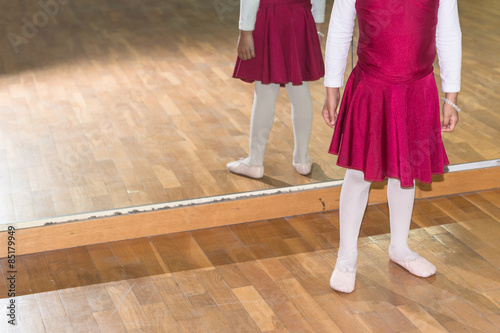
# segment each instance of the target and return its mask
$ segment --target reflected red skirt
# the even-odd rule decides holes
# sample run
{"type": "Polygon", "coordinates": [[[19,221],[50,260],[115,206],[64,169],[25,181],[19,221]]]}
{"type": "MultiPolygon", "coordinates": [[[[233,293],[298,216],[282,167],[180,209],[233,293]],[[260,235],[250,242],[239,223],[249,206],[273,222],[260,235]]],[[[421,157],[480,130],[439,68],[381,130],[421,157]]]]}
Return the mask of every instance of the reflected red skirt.
{"type": "Polygon", "coordinates": [[[449,164],[441,137],[440,106],[438,91],[433,73],[409,82],[389,82],[370,75],[356,66],[350,76],[346,85],[334,133],[329,152],[338,155],[337,165],[363,171],[366,179],[373,181],[383,181],[386,177],[399,178],[403,187],[412,187],[414,178],[423,183],[432,183],[432,174],[442,174],[445,166],[449,164]]]}
{"type": "Polygon", "coordinates": [[[256,57],[250,60],[242,61],[238,56],[232,77],[248,82],[260,81],[264,84],[274,83],[283,84],[291,83],[298,86],[304,81],[315,81],[324,76],[324,66],[321,48],[314,20],[311,11],[311,0],[261,0],[253,33],[255,52],[256,57]]]}

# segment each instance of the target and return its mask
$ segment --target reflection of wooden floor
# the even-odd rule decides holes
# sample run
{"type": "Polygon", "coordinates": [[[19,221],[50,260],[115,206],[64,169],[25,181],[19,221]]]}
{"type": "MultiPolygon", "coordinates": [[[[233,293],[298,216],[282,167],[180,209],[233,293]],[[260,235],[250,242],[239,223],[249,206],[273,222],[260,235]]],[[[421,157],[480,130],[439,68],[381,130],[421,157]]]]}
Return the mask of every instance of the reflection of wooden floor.
{"type": "MultiPolygon", "coordinates": [[[[16,281],[18,328],[26,332],[98,331],[103,332],[257,332],[273,330],[309,332],[429,332],[434,331],[495,332],[500,330],[500,270],[498,235],[500,231],[500,189],[438,198],[416,200],[409,245],[437,266],[438,274],[428,279],[416,278],[388,260],[389,230],[387,204],[369,206],[360,236],[357,282],[354,293],[347,295],[332,291],[328,284],[338,248],[338,211],[286,218],[88,246],[18,257],[16,263],[18,273],[16,281]]],[[[7,305],[5,279],[7,268],[7,260],[2,258],[0,268],[0,303],[4,310],[7,305]]],[[[8,332],[5,318],[0,323],[1,332],[8,332]]]]}
{"type": "MultiPolygon", "coordinates": [[[[303,177],[295,173],[291,165],[293,137],[286,94],[282,92],[278,102],[276,117],[265,160],[266,179],[258,181],[232,175],[225,170],[225,163],[246,155],[253,87],[230,78],[235,58],[238,8],[234,1],[131,1],[73,0],[64,5],[15,55],[6,37],[0,47],[0,221],[5,222],[185,199],[342,178],[344,171],[335,166],[335,157],[326,153],[332,132],[324,125],[320,115],[324,94],[322,82],[312,84],[315,116],[310,147],[312,157],[316,163],[311,177],[303,177]]],[[[461,123],[456,133],[446,136],[445,141],[452,164],[500,157],[498,108],[500,100],[494,92],[500,81],[497,58],[499,43],[498,2],[464,0],[460,2],[465,49],[461,123]]],[[[35,0],[9,2],[2,7],[0,31],[4,37],[10,32],[22,35],[23,16],[30,19],[41,10],[35,0]]]]}

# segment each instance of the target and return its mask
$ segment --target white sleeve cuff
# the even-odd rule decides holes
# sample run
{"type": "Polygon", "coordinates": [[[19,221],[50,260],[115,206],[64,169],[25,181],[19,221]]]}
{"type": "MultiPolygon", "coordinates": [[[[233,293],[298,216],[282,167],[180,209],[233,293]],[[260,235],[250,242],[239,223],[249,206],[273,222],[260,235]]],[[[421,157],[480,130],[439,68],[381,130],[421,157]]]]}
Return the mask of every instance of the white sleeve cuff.
{"type": "Polygon", "coordinates": [[[451,84],[447,84],[442,81],[442,91],[445,93],[455,93],[460,91],[460,81],[457,83],[451,84]]]}
{"type": "Polygon", "coordinates": [[[339,88],[343,86],[344,85],[344,81],[343,72],[342,75],[335,78],[329,77],[325,77],[324,81],[324,85],[325,87],[334,88],[339,88]]]}

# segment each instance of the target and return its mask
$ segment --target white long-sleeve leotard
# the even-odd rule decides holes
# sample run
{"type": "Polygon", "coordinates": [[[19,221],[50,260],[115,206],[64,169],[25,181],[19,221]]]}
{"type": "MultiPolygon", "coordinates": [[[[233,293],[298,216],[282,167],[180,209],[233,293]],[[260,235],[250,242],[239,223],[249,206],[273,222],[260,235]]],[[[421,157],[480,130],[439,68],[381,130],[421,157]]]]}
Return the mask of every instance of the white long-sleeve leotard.
{"type": "MultiPolygon", "coordinates": [[[[460,92],[461,74],[462,50],[461,36],[462,37],[458,13],[457,0],[439,0],[438,19],[436,30],[436,44],[440,69],[440,74],[442,81],[442,88],[443,92],[460,92]]],[[[325,56],[326,71],[324,83],[326,87],[342,87],[344,82],[344,74],[346,66],[346,62],[352,38],[356,15],[355,4],[356,0],[335,0],[330,21],[325,56]]]]}

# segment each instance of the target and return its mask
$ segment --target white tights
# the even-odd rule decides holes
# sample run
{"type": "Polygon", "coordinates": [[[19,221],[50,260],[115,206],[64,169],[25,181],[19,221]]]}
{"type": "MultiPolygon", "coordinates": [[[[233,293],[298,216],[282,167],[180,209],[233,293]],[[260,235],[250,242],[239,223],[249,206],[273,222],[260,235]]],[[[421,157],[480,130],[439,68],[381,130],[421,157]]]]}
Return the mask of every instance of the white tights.
{"type": "MultiPolygon", "coordinates": [[[[255,86],[254,100],[251,119],[250,134],[250,152],[248,157],[242,162],[251,166],[262,166],[265,151],[270,131],[273,124],[275,113],[275,106],[280,88],[280,84],[266,84],[256,81],[255,86]]],[[[293,164],[299,164],[309,162],[308,148],[313,119],[311,97],[308,83],[303,81],[303,85],[295,86],[290,83],[286,85],[286,90],[292,106],[291,111],[295,145],[293,157],[293,164]]]]}
{"type": "MultiPolygon", "coordinates": [[[[356,269],[357,253],[357,242],[362,221],[367,205],[369,190],[371,182],[365,180],[363,172],[356,170],[348,169],[346,173],[340,196],[340,243],[337,261],[336,268],[341,268],[345,271],[354,272],[356,269]]],[[[389,206],[391,235],[390,252],[396,257],[401,260],[411,260],[418,256],[408,248],[408,237],[414,200],[415,188],[401,188],[400,180],[389,177],[387,191],[387,197],[389,206]]]]}

